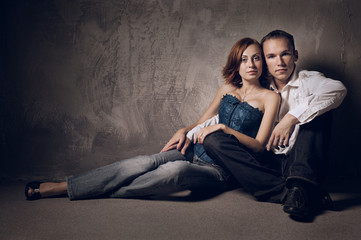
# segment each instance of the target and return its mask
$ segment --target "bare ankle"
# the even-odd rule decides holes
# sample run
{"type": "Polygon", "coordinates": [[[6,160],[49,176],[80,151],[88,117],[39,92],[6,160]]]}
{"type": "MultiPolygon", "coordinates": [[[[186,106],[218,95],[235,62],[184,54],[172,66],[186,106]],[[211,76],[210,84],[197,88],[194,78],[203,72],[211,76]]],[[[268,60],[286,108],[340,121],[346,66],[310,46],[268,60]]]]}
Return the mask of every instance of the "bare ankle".
{"type": "Polygon", "coordinates": [[[65,182],[59,182],[61,183],[53,182],[45,182],[40,184],[40,192],[42,196],[43,197],[47,197],[54,196],[63,195],[67,194],[67,183],[65,182]]]}

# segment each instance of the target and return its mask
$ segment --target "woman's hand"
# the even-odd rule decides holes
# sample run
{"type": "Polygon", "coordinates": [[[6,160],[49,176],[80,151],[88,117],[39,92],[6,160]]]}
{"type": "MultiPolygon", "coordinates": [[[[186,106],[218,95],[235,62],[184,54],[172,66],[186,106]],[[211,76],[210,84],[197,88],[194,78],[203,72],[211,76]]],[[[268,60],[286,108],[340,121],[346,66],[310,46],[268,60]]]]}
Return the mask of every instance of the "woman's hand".
{"type": "Polygon", "coordinates": [[[205,137],[210,134],[217,131],[222,130],[226,127],[224,124],[217,124],[215,125],[214,125],[203,128],[195,135],[194,140],[194,144],[198,142],[199,144],[203,144],[205,137]]]}
{"type": "Polygon", "coordinates": [[[175,148],[178,150],[180,150],[186,138],[186,133],[185,129],[179,129],[168,142],[163,148],[160,152],[165,152],[171,150],[175,148]]]}
{"type": "Polygon", "coordinates": [[[181,154],[184,155],[185,155],[187,149],[191,143],[191,141],[187,136],[184,144],[181,150],[181,154]]]}

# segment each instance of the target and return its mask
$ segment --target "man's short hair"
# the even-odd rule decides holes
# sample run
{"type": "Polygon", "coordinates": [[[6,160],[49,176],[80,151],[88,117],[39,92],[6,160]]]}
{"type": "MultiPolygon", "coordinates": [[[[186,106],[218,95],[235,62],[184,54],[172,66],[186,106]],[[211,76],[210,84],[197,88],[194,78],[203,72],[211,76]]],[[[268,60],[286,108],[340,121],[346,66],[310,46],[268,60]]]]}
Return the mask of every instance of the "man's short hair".
{"type": "Polygon", "coordinates": [[[263,45],[265,41],[271,39],[284,38],[288,40],[291,45],[293,49],[294,52],[295,50],[295,46],[294,39],[292,35],[282,30],[276,30],[272,31],[262,38],[262,39],[260,43],[263,50],[263,45]]]}

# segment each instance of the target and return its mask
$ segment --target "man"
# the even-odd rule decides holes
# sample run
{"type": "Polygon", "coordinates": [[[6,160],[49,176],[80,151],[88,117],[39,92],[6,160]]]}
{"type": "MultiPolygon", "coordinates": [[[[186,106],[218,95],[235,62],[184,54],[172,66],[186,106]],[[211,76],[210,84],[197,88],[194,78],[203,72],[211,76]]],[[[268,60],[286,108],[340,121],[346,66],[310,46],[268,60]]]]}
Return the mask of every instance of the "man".
{"type": "MultiPolygon", "coordinates": [[[[293,36],[281,30],[275,30],[266,35],[261,42],[270,77],[270,88],[281,95],[281,103],[277,123],[270,137],[267,147],[268,152],[256,158],[242,145],[233,137],[220,131],[208,135],[204,140],[203,145],[208,155],[219,165],[229,170],[243,187],[260,201],[278,202],[284,204],[283,210],[293,217],[306,218],[315,216],[318,212],[328,208],[331,203],[329,196],[321,190],[320,185],[321,176],[326,165],[324,161],[326,152],[327,134],[329,130],[329,115],[328,111],[339,106],[346,95],[346,89],[340,81],[325,78],[321,73],[308,71],[298,71],[295,64],[298,59],[298,53],[295,47],[293,36]]],[[[186,134],[193,126],[179,130],[168,143],[162,151],[176,147],[184,152],[188,146],[189,141],[182,146],[186,134]]],[[[217,123],[217,117],[207,121],[199,127],[204,127],[217,123]]],[[[195,133],[187,133],[191,135],[195,133]]]]}
{"type": "Polygon", "coordinates": [[[268,152],[255,163],[254,158],[248,157],[248,152],[232,138],[221,132],[217,132],[206,137],[204,141],[204,147],[208,155],[218,164],[229,170],[242,186],[259,200],[284,203],[283,210],[293,217],[306,218],[315,216],[318,212],[328,208],[331,203],[329,196],[320,189],[320,177],[326,165],[324,161],[329,121],[327,112],[339,106],[346,95],[346,89],[341,82],[326,78],[321,73],[308,71],[298,71],[295,64],[298,59],[298,53],[295,48],[293,36],[281,30],[275,30],[266,35],[261,42],[270,78],[270,88],[281,95],[281,104],[276,125],[270,137],[267,147],[268,152]]]}

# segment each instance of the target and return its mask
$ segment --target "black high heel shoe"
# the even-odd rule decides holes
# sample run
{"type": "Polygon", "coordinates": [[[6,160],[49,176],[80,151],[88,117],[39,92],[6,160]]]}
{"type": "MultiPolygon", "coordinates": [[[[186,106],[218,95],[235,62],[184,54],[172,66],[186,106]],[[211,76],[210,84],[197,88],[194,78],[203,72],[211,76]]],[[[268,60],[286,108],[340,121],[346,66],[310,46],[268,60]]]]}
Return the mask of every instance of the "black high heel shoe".
{"type": "Polygon", "coordinates": [[[35,182],[30,182],[26,184],[25,189],[25,193],[26,199],[30,201],[39,199],[41,198],[40,189],[40,184],[43,182],[33,181],[35,182]],[[33,191],[33,193],[30,197],[29,194],[29,189],[32,189],[33,191]]]}

